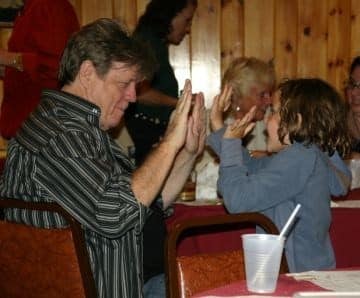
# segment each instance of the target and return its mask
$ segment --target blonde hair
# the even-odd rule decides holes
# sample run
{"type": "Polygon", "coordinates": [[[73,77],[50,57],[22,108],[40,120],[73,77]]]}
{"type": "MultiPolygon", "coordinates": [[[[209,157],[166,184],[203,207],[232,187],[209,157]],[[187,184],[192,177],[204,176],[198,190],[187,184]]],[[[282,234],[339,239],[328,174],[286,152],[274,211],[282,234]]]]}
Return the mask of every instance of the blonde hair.
{"type": "Polygon", "coordinates": [[[247,95],[251,88],[255,85],[267,85],[273,88],[275,87],[275,71],[273,65],[262,60],[252,57],[241,57],[241,58],[234,59],[225,72],[222,81],[222,86],[229,84],[233,89],[233,95],[240,99],[247,95]]]}

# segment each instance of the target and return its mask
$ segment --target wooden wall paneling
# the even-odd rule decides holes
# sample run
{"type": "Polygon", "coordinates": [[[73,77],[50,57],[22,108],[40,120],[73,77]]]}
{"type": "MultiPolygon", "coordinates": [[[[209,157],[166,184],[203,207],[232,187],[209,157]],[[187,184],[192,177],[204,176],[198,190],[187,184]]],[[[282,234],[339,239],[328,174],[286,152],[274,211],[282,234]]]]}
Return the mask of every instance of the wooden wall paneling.
{"type": "Polygon", "coordinates": [[[244,13],[245,35],[245,47],[244,54],[249,57],[252,56],[268,61],[274,58],[274,0],[244,0],[244,13]]]}
{"type": "Polygon", "coordinates": [[[327,34],[328,36],[327,27],[327,0],[319,0],[315,1],[311,0],[299,0],[299,4],[298,43],[298,58],[297,62],[298,66],[298,76],[303,77],[308,76],[324,78],[326,81],[327,77],[327,34]]]}
{"type": "Polygon", "coordinates": [[[7,49],[7,46],[8,40],[11,34],[12,30],[11,28],[0,28],[0,48],[7,49]]]}
{"type": "Polygon", "coordinates": [[[348,62],[349,66],[350,64],[352,59],[357,56],[360,56],[360,1],[358,0],[351,0],[351,17],[350,15],[351,23],[351,31],[350,52],[350,58],[348,62]]]}
{"type": "Polygon", "coordinates": [[[137,5],[136,1],[132,0],[113,0],[113,17],[120,20],[121,21],[126,24],[126,25],[131,32],[133,31],[136,25],[137,21],[137,5]]]}
{"type": "Polygon", "coordinates": [[[169,47],[170,62],[174,69],[175,75],[178,81],[179,88],[180,92],[183,88],[186,79],[191,79],[191,65],[190,58],[191,60],[190,45],[190,36],[186,36],[180,45],[175,46],[173,45],[169,47]]]}
{"type": "Polygon", "coordinates": [[[275,34],[274,38],[275,56],[274,60],[278,83],[285,78],[295,78],[297,73],[297,65],[296,61],[297,53],[297,30],[298,20],[297,1],[277,0],[275,4],[275,34]]]}
{"type": "Polygon", "coordinates": [[[183,40],[180,45],[174,46],[176,45],[170,45],[169,50],[170,62],[174,69],[175,75],[178,81],[180,93],[183,88],[186,79],[191,79],[191,64],[190,62],[191,58],[190,37],[188,34],[183,40]]]}
{"type": "MultiPolygon", "coordinates": [[[[138,20],[139,18],[144,12],[147,5],[150,1],[151,0],[136,0],[136,4],[137,2],[137,8],[136,6],[137,12],[136,10],[137,18],[138,20]]],[[[134,1],[135,1],[135,0],[132,0],[134,1]]]]}
{"type": "Polygon", "coordinates": [[[230,63],[234,58],[238,57],[242,57],[244,54],[244,2],[237,0],[222,0],[221,3],[221,46],[221,73],[223,74],[230,63]]]}
{"type": "Polygon", "coordinates": [[[221,63],[220,58],[220,0],[203,0],[198,2],[198,7],[194,16],[192,27],[191,42],[191,67],[193,87],[194,92],[204,91],[205,101],[207,107],[209,107],[215,95],[219,92],[220,86],[220,67],[221,63]]]}
{"type": "Polygon", "coordinates": [[[99,18],[112,18],[113,16],[113,9],[112,0],[106,0],[108,1],[100,0],[82,0],[83,6],[82,4],[81,10],[82,8],[81,15],[81,19],[80,21],[83,25],[93,21],[99,18]]]}
{"type": "Polygon", "coordinates": [[[350,0],[329,0],[328,7],[328,45],[327,80],[340,91],[342,92],[344,87],[344,82],[347,75],[347,63],[350,52],[350,37],[351,33],[350,22],[350,0]]]}

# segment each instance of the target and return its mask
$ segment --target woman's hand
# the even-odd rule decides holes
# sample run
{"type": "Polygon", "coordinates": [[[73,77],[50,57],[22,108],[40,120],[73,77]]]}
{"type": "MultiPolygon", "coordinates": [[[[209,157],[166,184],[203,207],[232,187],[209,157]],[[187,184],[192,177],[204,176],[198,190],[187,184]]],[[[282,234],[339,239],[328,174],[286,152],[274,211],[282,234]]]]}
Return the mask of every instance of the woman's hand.
{"type": "Polygon", "coordinates": [[[223,115],[228,109],[231,103],[232,87],[228,85],[225,85],[225,86],[221,93],[214,98],[210,113],[210,120],[211,128],[214,132],[215,131],[223,127],[224,126],[224,122],[223,115]]]}
{"type": "Polygon", "coordinates": [[[256,110],[256,106],[253,106],[250,110],[242,119],[238,119],[228,126],[224,134],[224,138],[242,138],[244,137],[254,128],[255,124],[253,121],[255,114],[256,110]]]}
{"type": "Polygon", "coordinates": [[[258,158],[269,156],[271,153],[267,151],[261,150],[249,150],[249,154],[251,157],[258,158]]]}

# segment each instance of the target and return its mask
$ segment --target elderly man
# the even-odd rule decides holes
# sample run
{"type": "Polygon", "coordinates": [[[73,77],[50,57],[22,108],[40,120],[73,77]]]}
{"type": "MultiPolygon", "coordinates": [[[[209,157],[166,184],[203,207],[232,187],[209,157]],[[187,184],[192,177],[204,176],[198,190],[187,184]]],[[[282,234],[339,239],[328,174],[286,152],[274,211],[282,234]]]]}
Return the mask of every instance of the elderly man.
{"type": "MultiPolygon", "coordinates": [[[[84,27],[69,40],[62,57],[59,76],[62,87],[61,91],[45,90],[40,104],[10,143],[8,157],[0,186],[0,196],[13,197],[28,201],[56,201],[82,224],[85,231],[87,246],[99,297],[142,297],[142,228],[146,219],[152,212],[149,207],[157,197],[160,204],[164,209],[171,204],[186,180],[196,158],[202,151],[205,137],[204,118],[205,111],[202,94],[197,97],[191,110],[191,85],[189,81],[185,84],[183,95],[174,112],[163,140],[149,156],[141,167],[134,171],[133,166],[124,153],[108,135],[107,130],[119,124],[129,103],[136,99],[135,84],[150,75],[152,70],[152,60],[143,47],[127,35],[116,22],[108,19],[100,19],[84,27]]],[[[6,210],[5,216],[10,220],[43,227],[63,226],[67,224],[57,214],[13,210],[6,210]]]]}

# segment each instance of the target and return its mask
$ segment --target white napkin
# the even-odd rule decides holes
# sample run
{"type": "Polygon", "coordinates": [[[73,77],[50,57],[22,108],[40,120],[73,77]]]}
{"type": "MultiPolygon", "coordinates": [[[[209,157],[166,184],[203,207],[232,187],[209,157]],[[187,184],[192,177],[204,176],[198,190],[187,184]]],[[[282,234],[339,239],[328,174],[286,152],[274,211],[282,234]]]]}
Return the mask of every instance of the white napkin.
{"type": "Polygon", "coordinates": [[[351,172],[352,176],[352,180],[350,189],[360,188],[360,159],[350,159],[352,160],[347,160],[345,161],[347,164],[351,172]]]}
{"type": "Polygon", "coordinates": [[[217,183],[219,167],[219,164],[212,160],[209,160],[204,166],[197,170],[196,183],[196,200],[215,200],[218,198],[217,191],[217,183]]]}

